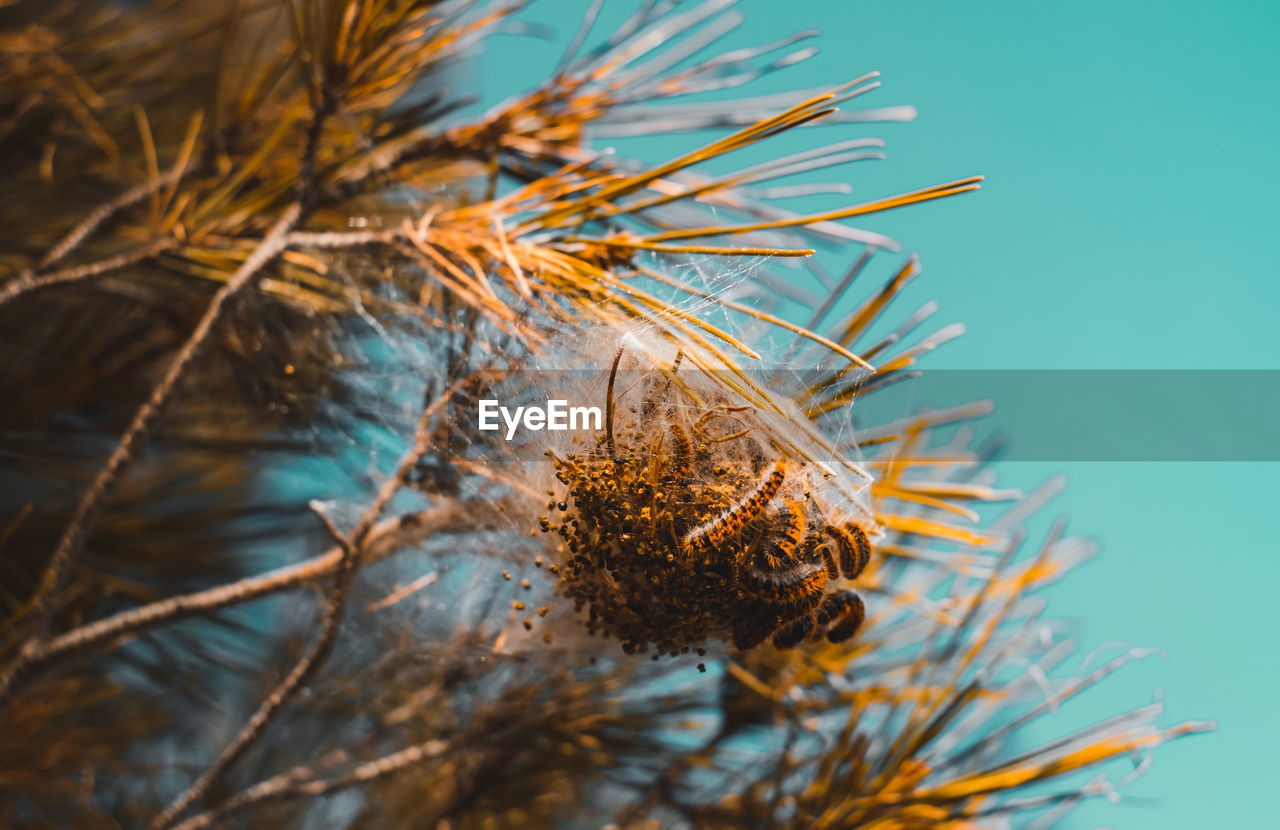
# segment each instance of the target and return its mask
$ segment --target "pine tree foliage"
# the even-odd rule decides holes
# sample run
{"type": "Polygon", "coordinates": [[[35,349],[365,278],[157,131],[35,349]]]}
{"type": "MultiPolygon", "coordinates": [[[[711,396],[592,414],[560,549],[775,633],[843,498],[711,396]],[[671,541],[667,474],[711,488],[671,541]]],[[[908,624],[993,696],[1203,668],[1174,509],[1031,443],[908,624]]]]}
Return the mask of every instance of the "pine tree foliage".
{"type": "Polygon", "coordinates": [[[641,2],[614,32],[592,32],[598,1],[552,76],[476,116],[453,87],[486,36],[522,31],[516,7],[451,0],[152,0],[121,2],[0,3],[0,745],[0,824],[7,826],[321,826],[424,827],[610,826],[958,828],[1050,823],[1083,798],[1115,793],[1115,764],[1207,724],[1156,725],[1161,706],[1144,706],[1035,748],[1018,731],[1144,651],[1069,669],[1072,646],[1032,594],[1091,553],[1058,525],[1028,554],[1021,529],[1058,485],[1025,496],[995,487],[987,453],[943,432],[983,411],[972,405],[871,425],[849,418],[852,402],[912,376],[919,358],[958,332],[951,326],[920,336],[932,305],[893,324],[884,314],[920,265],[859,218],[977,189],[977,176],[805,214],[786,207],[790,195],[839,190],[844,166],[881,155],[865,124],[910,119],[910,108],[868,105],[876,75],[784,95],[739,95],[735,89],[811,56],[808,31],[758,48],[714,51],[737,20],[731,1],[641,2]],[[607,406],[655,469],[687,467],[687,484],[732,505],[727,473],[680,460],[679,405],[732,423],[690,445],[749,478],[768,466],[804,471],[775,486],[789,499],[816,499],[872,535],[874,555],[847,583],[868,601],[857,637],[742,649],[713,635],[667,656],[630,654],[565,591],[572,552],[538,521],[564,495],[543,445],[476,432],[475,402],[498,391],[514,394],[550,367],[584,368],[562,382],[607,406]],[[736,152],[818,124],[841,125],[847,139],[732,169],[736,152]],[[663,162],[600,151],[598,138],[681,135],[689,147],[663,162]],[[812,256],[818,249],[849,258],[844,277],[828,277],[812,256]],[[809,171],[831,171],[835,186],[790,184],[809,171]],[[892,260],[884,285],[864,292],[861,282],[892,260]]]}

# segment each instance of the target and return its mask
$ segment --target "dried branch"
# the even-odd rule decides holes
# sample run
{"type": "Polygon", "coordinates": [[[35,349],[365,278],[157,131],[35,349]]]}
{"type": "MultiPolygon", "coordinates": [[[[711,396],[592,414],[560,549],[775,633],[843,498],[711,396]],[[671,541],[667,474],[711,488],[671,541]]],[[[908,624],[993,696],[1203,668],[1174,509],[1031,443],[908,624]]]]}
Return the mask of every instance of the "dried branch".
{"type": "Polygon", "coordinates": [[[0,704],[4,704],[15,681],[25,671],[33,656],[39,652],[46,637],[56,600],[106,498],[114,489],[134,456],[146,442],[185,374],[201,357],[209,343],[211,334],[239,294],[251,285],[267,264],[283,251],[288,235],[300,218],[300,205],[295,204],[286,209],[252,254],[214,296],[200,321],[144,404],[138,411],[116,447],[79,503],[43,574],[32,600],[32,636],[0,677],[0,704]]]}
{"type": "Polygon", "coordinates": [[[324,232],[293,232],[289,238],[289,244],[305,248],[327,249],[356,247],[366,245],[390,244],[403,237],[398,229],[384,231],[324,232]]]}
{"type": "Polygon", "coordinates": [[[136,249],[87,264],[73,267],[46,274],[28,272],[4,285],[0,290],[0,306],[26,294],[52,287],[99,277],[144,261],[160,253],[178,247],[178,240],[164,236],[136,249]]]}
{"type": "Polygon", "coordinates": [[[155,830],[167,828],[193,804],[198,803],[221,778],[260,738],[271,721],[324,664],[336,641],[344,615],[346,598],[354,572],[359,566],[371,532],[396,494],[406,483],[414,468],[431,443],[430,423],[437,411],[450,399],[461,384],[469,380],[469,376],[458,380],[425,410],[419,422],[412,446],[401,458],[394,472],[382,485],[373,503],[366,509],[350,534],[344,538],[322,515],[323,520],[339,543],[341,552],[320,635],[309,651],[263,701],[258,710],[207,771],[153,820],[149,826],[155,830]]]}
{"type": "MultiPolygon", "coordinates": [[[[333,749],[312,762],[298,765],[286,772],[259,783],[236,795],[230,797],[209,811],[197,815],[180,824],[178,828],[201,827],[267,801],[303,796],[307,787],[320,782],[321,776],[325,771],[350,762],[354,753],[372,746],[379,733],[386,734],[398,728],[407,722],[441,691],[445,683],[438,681],[415,693],[412,699],[387,715],[378,731],[366,736],[354,745],[333,749]]],[[[366,766],[380,763],[388,759],[384,758],[369,762],[366,766]]],[[[388,757],[402,757],[402,751],[388,757]]],[[[422,744],[440,743],[444,741],[429,741],[422,744]]]]}
{"type": "Polygon", "coordinates": [[[174,830],[202,830],[234,814],[269,801],[293,798],[314,797],[365,784],[444,754],[452,746],[449,742],[433,739],[359,765],[344,775],[328,780],[308,777],[315,769],[315,765],[302,765],[290,771],[262,782],[228,800],[215,809],[199,814],[176,826],[174,830]]]}
{"type": "MultiPolygon", "coordinates": [[[[177,166],[170,170],[128,190],[94,210],[41,259],[35,269],[24,276],[36,276],[59,262],[72,252],[100,226],[118,212],[156,193],[162,189],[177,182],[184,172],[185,167],[177,166]]],[[[0,303],[5,299],[0,294],[0,303]]]]}
{"type": "MultiPolygon", "coordinates": [[[[45,642],[32,658],[23,680],[27,681],[61,661],[114,648],[141,632],[314,583],[337,572],[343,553],[341,546],[336,546],[323,554],[303,562],[206,590],[160,600],[79,627],[45,642]]],[[[379,522],[368,536],[361,565],[366,566],[420,542],[433,534],[450,532],[465,527],[476,528],[478,505],[451,503],[379,522]]]]}

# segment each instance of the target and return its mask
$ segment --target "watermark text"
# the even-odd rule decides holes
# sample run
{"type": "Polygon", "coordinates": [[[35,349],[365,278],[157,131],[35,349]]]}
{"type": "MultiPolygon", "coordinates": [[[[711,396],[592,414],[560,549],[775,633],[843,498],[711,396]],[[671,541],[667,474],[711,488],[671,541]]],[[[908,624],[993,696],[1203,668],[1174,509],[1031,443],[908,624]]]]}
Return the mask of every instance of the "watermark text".
{"type": "Polygon", "coordinates": [[[561,399],[548,399],[545,407],[533,406],[518,406],[513,409],[500,405],[498,400],[485,399],[478,402],[478,428],[483,431],[496,431],[500,429],[499,418],[506,428],[505,435],[507,441],[512,440],[518,428],[534,431],[548,430],[553,431],[602,429],[602,414],[599,407],[569,406],[568,401],[561,399]]]}

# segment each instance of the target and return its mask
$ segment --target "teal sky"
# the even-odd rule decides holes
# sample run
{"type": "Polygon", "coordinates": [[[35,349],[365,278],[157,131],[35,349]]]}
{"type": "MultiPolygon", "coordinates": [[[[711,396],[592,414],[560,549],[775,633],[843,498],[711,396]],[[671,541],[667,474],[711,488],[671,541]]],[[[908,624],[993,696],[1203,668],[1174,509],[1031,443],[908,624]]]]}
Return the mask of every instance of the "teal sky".
{"type": "MultiPolygon", "coordinates": [[[[1280,4],[1267,0],[1206,3],[1075,0],[1063,3],[884,0],[880,2],[741,0],[744,23],[725,46],[763,43],[800,28],[821,28],[821,55],[763,82],[761,92],[822,85],[879,69],[885,84],[866,105],[913,104],[921,113],[913,124],[826,127],[820,136],[785,136],[780,149],[798,149],[863,134],[887,139],[889,160],[844,169],[858,201],[977,173],[988,177],[981,192],[867,219],[862,225],[894,236],[922,256],[925,272],[898,306],[905,313],[932,297],[941,302],[940,322],[964,321],[970,333],[929,358],[931,367],[998,369],[1280,369],[1280,246],[1276,242],[1280,117],[1280,4]]],[[[1222,723],[1217,734],[1176,742],[1162,750],[1125,805],[1094,804],[1078,810],[1063,827],[1182,828],[1276,826],[1269,803],[1280,718],[1269,690],[1280,684],[1273,596],[1280,581],[1280,552],[1273,526],[1276,463],[1008,462],[1001,471],[1008,484],[1027,487],[1058,471],[1067,473],[1072,485],[1054,505],[1075,531],[1099,540],[1102,554],[1049,591],[1051,611],[1076,621],[1083,652],[1109,641],[1161,646],[1171,655],[1130,667],[1039,727],[1039,738],[1150,701],[1152,692],[1163,688],[1167,720],[1214,718],[1222,723]]],[[[558,28],[558,43],[496,38],[480,61],[486,94],[517,92],[547,73],[587,4],[584,0],[541,0],[526,17],[558,28]]],[[[654,162],[691,143],[684,137],[625,147],[654,162]]],[[[607,0],[604,27],[636,7],[632,0],[607,0]]]]}

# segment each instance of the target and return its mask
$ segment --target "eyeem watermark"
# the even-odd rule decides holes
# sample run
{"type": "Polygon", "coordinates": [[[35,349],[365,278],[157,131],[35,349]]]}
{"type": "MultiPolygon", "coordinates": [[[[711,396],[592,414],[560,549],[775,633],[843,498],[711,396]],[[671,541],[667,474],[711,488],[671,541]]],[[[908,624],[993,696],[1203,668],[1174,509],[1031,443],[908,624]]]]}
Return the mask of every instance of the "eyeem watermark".
{"type": "Polygon", "coordinates": [[[549,399],[545,407],[531,406],[517,406],[514,410],[500,405],[499,401],[486,399],[478,401],[478,426],[479,430],[496,431],[500,429],[499,416],[506,428],[505,440],[512,440],[518,428],[534,431],[548,430],[553,431],[602,429],[602,413],[599,407],[570,407],[564,399],[549,399]]]}

